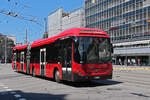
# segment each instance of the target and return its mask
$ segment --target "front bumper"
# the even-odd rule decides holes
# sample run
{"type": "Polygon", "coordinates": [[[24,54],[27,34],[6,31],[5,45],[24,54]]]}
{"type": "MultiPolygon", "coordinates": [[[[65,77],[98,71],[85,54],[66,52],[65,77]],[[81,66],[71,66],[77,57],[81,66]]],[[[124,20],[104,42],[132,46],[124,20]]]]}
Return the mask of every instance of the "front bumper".
{"type": "Polygon", "coordinates": [[[76,82],[90,80],[103,80],[112,79],[112,72],[110,75],[96,76],[81,76],[75,73],[73,73],[73,81],[76,82]]]}

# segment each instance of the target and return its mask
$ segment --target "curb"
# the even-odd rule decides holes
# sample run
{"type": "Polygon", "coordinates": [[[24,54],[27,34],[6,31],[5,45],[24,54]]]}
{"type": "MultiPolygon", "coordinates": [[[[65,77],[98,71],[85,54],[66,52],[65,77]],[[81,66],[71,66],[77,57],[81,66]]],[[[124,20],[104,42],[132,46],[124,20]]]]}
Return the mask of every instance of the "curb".
{"type": "Polygon", "coordinates": [[[150,70],[150,68],[145,68],[141,67],[143,68],[112,68],[115,70],[150,70]]]}

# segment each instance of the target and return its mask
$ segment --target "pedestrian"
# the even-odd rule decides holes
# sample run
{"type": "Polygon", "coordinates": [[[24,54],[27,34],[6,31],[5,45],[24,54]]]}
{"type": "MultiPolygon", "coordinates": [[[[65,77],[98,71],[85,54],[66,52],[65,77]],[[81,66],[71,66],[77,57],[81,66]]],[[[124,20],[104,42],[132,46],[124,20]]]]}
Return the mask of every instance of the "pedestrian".
{"type": "Polygon", "coordinates": [[[119,65],[122,65],[122,61],[123,60],[119,59],[119,65]]]}
{"type": "Polygon", "coordinates": [[[141,59],[138,59],[138,64],[140,67],[141,63],[141,59]]]}

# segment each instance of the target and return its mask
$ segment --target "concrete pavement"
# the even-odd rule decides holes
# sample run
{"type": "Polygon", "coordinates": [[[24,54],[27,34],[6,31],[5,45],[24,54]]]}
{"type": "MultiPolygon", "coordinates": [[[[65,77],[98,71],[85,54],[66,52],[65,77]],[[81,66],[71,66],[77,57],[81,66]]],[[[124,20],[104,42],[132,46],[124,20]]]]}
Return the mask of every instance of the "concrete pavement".
{"type": "MultiPolygon", "coordinates": [[[[76,83],[66,82],[59,84],[49,79],[45,78],[33,77],[29,75],[24,74],[15,72],[12,70],[11,65],[0,65],[0,100],[150,100],[150,72],[149,70],[145,71],[146,70],[129,71],[125,71],[115,70],[114,72],[113,79],[111,80],[107,80],[93,81],[90,83],[76,83]]],[[[115,65],[114,68],[116,67],[115,65]]]]}

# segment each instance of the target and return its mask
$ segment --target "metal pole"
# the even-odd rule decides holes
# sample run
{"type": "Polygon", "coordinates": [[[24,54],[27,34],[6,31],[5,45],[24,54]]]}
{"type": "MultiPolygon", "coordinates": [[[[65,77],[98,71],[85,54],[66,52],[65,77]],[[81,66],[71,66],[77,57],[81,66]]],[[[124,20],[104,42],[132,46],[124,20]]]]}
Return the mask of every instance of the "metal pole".
{"type": "Polygon", "coordinates": [[[45,26],[45,33],[49,32],[47,30],[47,20],[48,19],[44,18],[45,26]]]}
{"type": "Polygon", "coordinates": [[[47,27],[47,20],[48,19],[44,18],[45,28],[45,32],[43,36],[43,38],[48,38],[48,34],[47,27]]]}
{"type": "Polygon", "coordinates": [[[7,43],[6,45],[7,41],[6,38],[7,40],[7,36],[5,36],[5,65],[7,62],[7,43]]]}

